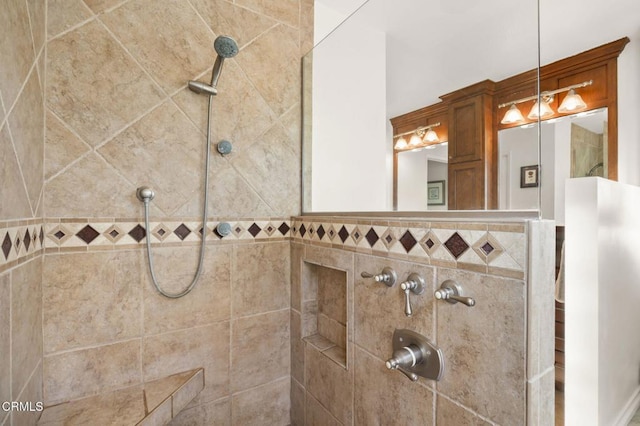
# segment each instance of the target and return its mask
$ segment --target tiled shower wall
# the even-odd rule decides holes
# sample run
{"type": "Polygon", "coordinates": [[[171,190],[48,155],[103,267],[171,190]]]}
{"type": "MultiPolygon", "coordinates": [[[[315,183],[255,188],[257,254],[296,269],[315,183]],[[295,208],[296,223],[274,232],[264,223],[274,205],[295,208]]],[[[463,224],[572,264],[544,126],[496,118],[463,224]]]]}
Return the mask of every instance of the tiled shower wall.
{"type": "Polygon", "coordinates": [[[291,287],[292,382],[291,387],[292,424],[297,425],[469,425],[546,425],[554,422],[553,388],[554,384],[553,353],[553,260],[554,229],[550,221],[478,222],[431,222],[404,220],[393,221],[336,217],[305,216],[294,219],[292,224],[291,287]],[[347,356],[346,366],[313,340],[301,338],[313,334],[318,310],[316,269],[324,269],[346,273],[346,280],[335,280],[346,285],[347,356]],[[439,382],[422,379],[414,383],[398,372],[387,371],[384,362],[392,356],[391,341],[394,329],[410,329],[424,335],[444,351],[445,373],[439,382]],[[388,266],[397,272],[399,281],[406,280],[410,273],[417,273],[425,279],[426,289],[422,295],[411,295],[414,314],[409,318],[404,315],[404,295],[397,282],[392,288],[361,277],[361,272],[378,273],[388,266]],[[475,298],[476,306],[452,305],[434,298],[434,292],[448,278],[463,286],[463,295],[475,298]]]}
{"type": "MultiPolygon", "coordinates": [[[[42,401],[42,295],[43,200],[44,119],[45,3],[37,0],[7,0],[0,7],[0,261],[0,401],[42,401]]],[[[12,413],[0,410],[0,425],[34,423],[38,413],[12,413]]]]}
{"type": "MultiPolygon", "coordinates": [[[[175,423],[207,424],[215,422],[289,424],[289,217],[299,212],[300,175],[300,56],[312,47],[313,0],[265,2],[258,0],[9,0],[0,14],[0,63],[0,151],[3,164],[0,207],[0,399],[55,402],[113,390],[196,366],[206,367],[206,389],[175,423]],[[190,283],[197,261],[202,197],[207,99],[185,89],[188,79],[209,80],[214,59],[213,40],[222,33],[234,37],[242,50],[236,58],[226,61],[214,103],[213,140],[230,139],[235,151],[225,158],[212,155],[207,254],[203,276],[193,293],[182,299],[169,301],[158,296],[151,287],[143,247],[142,206],[134,196],[136,187],[149,184],[156,192],[149,235],[153,242],[159,281],[170,291],[190,283]],[[220,219],[232,222],[234,233],[222,242],[211,231],[220,219]]],[[[11,422],[3,412],[0,424],[11,422]]]]}

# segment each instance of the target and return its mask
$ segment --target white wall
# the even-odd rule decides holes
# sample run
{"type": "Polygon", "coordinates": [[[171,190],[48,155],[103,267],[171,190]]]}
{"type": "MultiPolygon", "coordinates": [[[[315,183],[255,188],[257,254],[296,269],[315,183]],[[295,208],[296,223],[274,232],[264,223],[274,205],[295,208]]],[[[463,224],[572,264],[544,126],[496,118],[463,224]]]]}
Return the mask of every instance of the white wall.
{"type": "Polygon", "coordinates": [[[640,239],[640,187],[598,178],[579,178],[566,180],[566,210],[565,259],[566,263],[565,316],[565,425],[626,425],[640,404],[640,334],[638,330],[640,323],[640,251],[637,246],[640,239]]]}
{"type": "Polygon", "coordinates": [[[420,150],[418,151],[406,151],[398,153],[398,211],[419,211],[427,209],[428,155],[426,150],[420,150]]]}
{"type": "Polygon", "coordinates": [[[501,209],[538,209],[538,188],[520,188],[520,179],[521,167],[539,164],[538,153],[538,130],[535,126],[528,128],[517,128],[502,130],[498,133],[499,155],[499,191],[502,195],[499,207],[501,209]]]}
{"type": "Polygon", "coordinates": [[[636,34],[629,34],[631,41],[625,48],[618,60],[618,144],[619,148],[618,153],[619,181],[636,185],[640,185],[640,122],[638,118],[640,114],[640,22],[636,34]]]}
{"type": "Polygon", "coordinates": [[[350,22],[337,28],[331,36],[323,40],[313,51],[313,82],[312,105],[313,114],[312,157],[312,211],[369,211],[390,210],[389,199],[384,188],[388,188],[387,160],[390,143],[387,138],[385,82],[386,78],[386,42],[384,33],[350,22]]]}

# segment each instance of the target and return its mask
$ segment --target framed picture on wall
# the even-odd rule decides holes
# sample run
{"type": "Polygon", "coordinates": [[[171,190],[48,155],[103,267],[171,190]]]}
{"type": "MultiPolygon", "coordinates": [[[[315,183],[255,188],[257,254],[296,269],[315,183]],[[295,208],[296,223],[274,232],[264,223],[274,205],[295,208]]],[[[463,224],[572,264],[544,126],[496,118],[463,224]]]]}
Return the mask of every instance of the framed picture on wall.
{"type": "Polygon", "coordinates": [[[429,181],[427,187],[428,205],[445,205],[445,188],[446,184],[444,180],[439,180],[437,181],[429,181]]]}
{"type": "Polygon", "coordinates": [[[539,187],[539,165],[533,165],[521,167],[520,186],[522,188],[535,187],[539,187]]]}

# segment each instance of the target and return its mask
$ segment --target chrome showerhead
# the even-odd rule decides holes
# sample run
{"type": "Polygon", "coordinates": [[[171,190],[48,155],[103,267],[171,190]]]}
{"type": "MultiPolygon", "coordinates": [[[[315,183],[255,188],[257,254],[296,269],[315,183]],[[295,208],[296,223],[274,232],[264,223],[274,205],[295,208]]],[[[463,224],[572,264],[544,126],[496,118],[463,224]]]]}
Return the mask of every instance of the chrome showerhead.
{"type": "Polygon", "coordinates": [[[221,35],[216,38],[214,42],[214,48],[218,55],[225,59],[231,58],[237,55],[239,51],[237,44],[233,38],[226,36],[221,35]]]}
{"type": "Polygon", "coordinates": [[[231,37],[225,36],[218,36],[214,42],[214,49],[218,55],[214,64],[212,74],[211,83],[209,84],[197,81],[189,81],[188,86],[193,92],[200,94],[206,94],[210,96],[213,96],[217,94],[217,85],[221,72],[223,64],[225,59],[231,58],[237,55],[239,51],[237,44],[231,37]]]}

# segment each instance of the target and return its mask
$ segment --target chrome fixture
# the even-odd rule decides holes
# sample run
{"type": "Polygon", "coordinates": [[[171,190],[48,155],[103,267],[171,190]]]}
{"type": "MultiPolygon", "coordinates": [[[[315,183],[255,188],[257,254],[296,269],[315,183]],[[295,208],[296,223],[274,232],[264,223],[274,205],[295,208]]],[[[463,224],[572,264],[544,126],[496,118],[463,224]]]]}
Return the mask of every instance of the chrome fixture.
{"type": "Polygon", "coordinates": [[[217,151],[223,156],[228,155],[232,150],[232,144],[230,141],[226,140],[222,140],[215,146],[217,147],[217,151]]]}
{"type": "Polygon", "coordinates": [[[229,223],[225,222],[220,222],[216,227],[215,231],[218,236],[222,238],[231,234],[232,230],[231,231],[231,226],[229,223]]]}
{"type": "MultiPolygon", "coordinates": [[[[158,283],[154,271],[153,259],[151,249],[151,242],[148,236],[149,230],[149,204],[155,195],[154,191],[144,186],[137,189],[136,195],[139,200],[144,203],[145,229],[147,234],[146,245],[150,273],[153,284],[158,292],[162,295],[169,298],[180,298],[192,291],[202,273],[207,232],[207,215],[209,192],[209,176],[211,149],[211,129],[213,96],[217,95],[217,85],[224,59],[234,57],[238,52],[238,46],[232,38],[225,36],[218,36],[214,42],[214,47],[218,55],[213,68],[211,84],[195,81],[189,81],[188,86],[193,92],[209,95],[206,136],[206,150],[204,180],[204,197],[202,219],[202,233],[198,266],[191,283],[183,290],[177,293],[169,293],[162,289],[158,283]]],[[[222,222],[216,229],[218,236],[222,238],[231,232],[230,225],[222,222]]],[[[221,149],[227,153],[231,151],[231,145],[227,140],[220,143],[226,142],[222,147],[218,143],[218,151],[224,155],[221,149]]]]}
{"type": "Polygon", "coordinates": [[[239,51],[237,44],[231,37],[225,36],[218,36],[214,42],[214,49],[218,55],[214,64],[211,80],[210,84],[192,80],[188,82],[189,89],[198,94],[205,94],[211,96],[217,95],[217,88],[218,80],[220,76],[224,60],[231,58],[237,55],[239,51]]]}
{"type": "Polygon", "coordinates": [[[410,293],[413,293],[417,295],[421,295],[424,291],[425,287],[425,282],[423,278],[415,273],[409,275],[408,279],[400,284],[401,289],[405,292],[405,307],[404,312],[407,317],[411,317],[413,314],[410,298],[410,293]]]}
{"type": "Polygon", "coordinates": [[[393,353],[391,358],[385,362],[386,367],[391,370],[396,370],[404,374],[412,381],[417,381],[419,376],[429,379],[439,381],[444,373],[444,358],[441,350],[435,346],[425,337],[413,331],[405,329],[396,329],[394,332],[392,345],[393,349],[393,353]]]}
{"type": "Polygon", "coordinates": [[[437,134],[433,129],[435,127],[440,126],[440,122],[439,122],[425,126],[422,126],[410,131],[394,135],[394,139],[397,138],[394,147],[395,150],[415,149],[417,148],[428,147],[440,143],[440,140],[437,134]],[[408,135],[412,135],[408,143],[404,137],[408,135]]]}
{"type": "Polygon", "coordinates": [[[435,291],[434,295],[436,299],[445,301],[451,304],[455,304],[459,302],[464,304],[467,306],[472,307],[476,305],[475,299],[470,297],[466,297],[462,296],[462,290],[461,286],[452,280],[445,280],[441,285],[439,289],[435,291]]]}
{"type": "Polygon", "coordinates": [[[374,281],[382,283],[389,287],[391,287],[396,283],[397,279],[397,275],[395,271],[389,267],[384,267],[382,272],[376,275],[371,274],[367,272],[362,272],[361,275],[362,278],[373,278],[374,281]]]}
{"type": "Polygon", "coordinates": [[[524,117],[516,105],[527,101],[536,100],[527,117],[532,120],[536,120],[539,118],[546,118],[555,115],[550,105],[553,101],[556,94],[563,92],[568,92],[558,108],[558,112],[563,113],[571,113],[582,110],[587,108],[587,105],[575,91],[577,89],[589,86],[593,84],[593,79],[582,83],[572,85],[556,90],[541,92],[539,96],[535,95],[500,104],[498,108],[510,107],[501,122],[503,124],[512,124],[521,123],[525,121],[524,117]]]}

